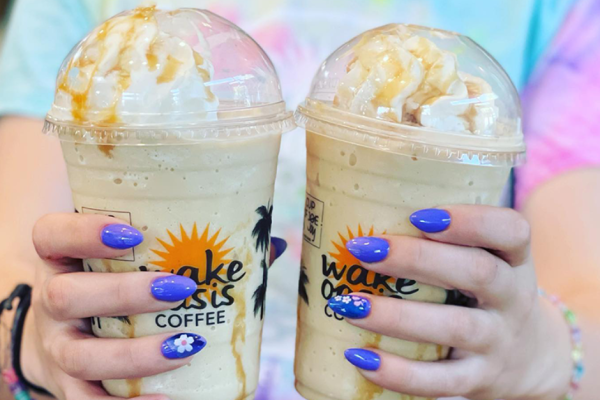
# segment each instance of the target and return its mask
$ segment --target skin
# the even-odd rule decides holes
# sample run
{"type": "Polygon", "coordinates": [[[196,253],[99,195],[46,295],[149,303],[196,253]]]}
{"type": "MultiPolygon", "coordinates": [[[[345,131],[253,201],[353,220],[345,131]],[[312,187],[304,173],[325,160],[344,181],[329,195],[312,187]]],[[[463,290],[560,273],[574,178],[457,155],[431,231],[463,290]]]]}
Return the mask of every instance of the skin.
{"type": "MultiPolygon", "coordinates": [[[[433,363],[416,362],[381,353],[382,363],[379,371],[363,372],[368,379],[393,390],[430,396],[465,396],[474,400],[492,398],[558,400],[566,390],[570,376],[569,337],[561,312],[536,296],[536,269],[542,287],[557,294],[579,314],[584,336],[588,374],[576,399],[593,400],[600,389],[598,380],[588,378],[600,375],[600,314],[592,305],[598,303],[600,249],[595,244],[600,234],[599,220],[600,172],[583,170],[560,176],[539,188],[524,207],[534,240],[530,242],[529,225],[516,211],[482,206],[442,206],[453,215],[449,230],[420,238],[388,237],[392,252],[384,262],[366,266],[374,270],[468,292],[478,299],[480,308],[467,310],[445,305],[430,305],[379,298],[374,299],[370,317],[347,322],[392,336],[456,346],[451,360],[433,363]]],[[[60,399],[111,399],[93,379],[146,376],[182,366],[186,361],[160,359],[159,346],[164,336],[122,340],[93,338],[84,318],[93,315],[123,315],[169,308],[174,304],[153,300],[147,290],[153,274],[121,274],[118,282],[108,275],[80,273],[79,257],[103,257],[121,254],[119,250],[109,249],[100,242],[100,229],[111,220],[101,216],[74,215],[58,140],[40,135],[41,121],[15,117],[0,118],[0,187],[12,188],[0,197],[0,253],[3,257],[0,293],[8,293],[18,281],[34,284],[34,300],[24,336],[24,372],[31,381],[50,389],[60,399]],[[124,351],[131,355],[126,362],[115,363],[110,355],[124,351]],[[131,304],[124,310],[122,300],[109,301],[125,293],[131,304]],[[107,302],[96,302],[101,294],[107,302]]],[[[142,400],[165,400],[165,396],[143,396],[142,400]]]]}

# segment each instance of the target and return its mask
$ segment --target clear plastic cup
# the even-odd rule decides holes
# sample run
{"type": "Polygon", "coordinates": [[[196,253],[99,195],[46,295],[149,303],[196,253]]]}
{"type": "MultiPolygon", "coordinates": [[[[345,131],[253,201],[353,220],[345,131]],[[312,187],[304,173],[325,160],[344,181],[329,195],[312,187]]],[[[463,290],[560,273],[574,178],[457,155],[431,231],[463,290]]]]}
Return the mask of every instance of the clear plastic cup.
{"type": "Polygon", "coordinates": [[[391,24],[364,33],[338,48],[319,68],[306,101],[296,111],[296,121],[307,130],[307,183],[295,370],[297,390],[309,400],[395,400],[420,399],[385,390],[367,381],[343,356],[347,348],[370,347],[416,360],[433,361],[447,357],[449,349],[435,344],[416,343],[375,334],[348,324],[327,306],[328,299],[343,294],[362,292],[416,301],[457,304],[464,300],[457,292],[424,285],[409,279],[390,278],[366,271],[344,246],[353,237],[383,234],[420,236],[420,232],[410,224],[409,217],[414,211],[449,204],[498,204],[512,167],[524,160],[525,150],[521,128],[521,112],[518,94],[509,78],[496,61],[472,40],[459,34],[416,26],[391,24]]]}
{"type": "Polygon", "coordinates": [[[208,11],[192,9],[161,11],[149,6],[114,16],[94,30],[73,49],[60,68],[54,104],[47,116],[44,132],[60,137],[68,171],[76,212],[109,215],[133,225],[144,234],[145,241],[120,259],[84,259],[85,270],[99,272],[161,271],[188,276],[197,282],[198,290],[179,307],[163,312],[114,318],[93,318],[92,325],[95,336],[120,338],[137,337],[170,332],[190,332],[205,336],[208,346],[185,367],[149,378],[103,381],[103,385],[112,396],[129,397],[153,393],[167,394],[172,400],[228,400],[253,398],[257,385],[269,249],[273,191],[281,134],[294,128],[293,118],[283,102],[278,77],[267,55],[251,37],[230,22],[208,11]]]}

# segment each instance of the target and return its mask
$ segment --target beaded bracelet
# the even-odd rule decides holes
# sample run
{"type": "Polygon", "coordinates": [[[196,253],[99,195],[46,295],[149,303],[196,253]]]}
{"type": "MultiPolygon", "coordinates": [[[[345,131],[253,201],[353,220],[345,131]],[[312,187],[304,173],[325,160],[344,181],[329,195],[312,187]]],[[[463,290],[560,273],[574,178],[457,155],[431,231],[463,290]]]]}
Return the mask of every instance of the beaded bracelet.
{"type": "Polygon", "coordinates": [[[547,294],[543,289],[538,289],[539,295],[549,301],[560,310],[569,327],[571,338],[572,350],[571,355],[573,362],[573,370],[569,390],[565,397],[565,400],[573,400],[574,394],[579,388],[579,384],[584,374],[585,370],[583,362],[583,348],[581,331],[577,323],[577,318],[574,312],[569,309],[557,296],[547,294]]]}

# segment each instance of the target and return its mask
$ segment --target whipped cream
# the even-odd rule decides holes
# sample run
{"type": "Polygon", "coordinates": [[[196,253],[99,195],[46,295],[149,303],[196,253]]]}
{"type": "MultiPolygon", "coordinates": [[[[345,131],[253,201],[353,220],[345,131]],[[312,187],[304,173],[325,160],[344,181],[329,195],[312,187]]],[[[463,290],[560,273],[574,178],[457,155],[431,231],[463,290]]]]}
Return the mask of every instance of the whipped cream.
{"type": "Polygon", "coordinates": [[[490,85],[482,79],[460,71],[455,54],[441,49],[429,39],[416,35],[407,27],[399,26],[391,32],[383,33],[375,31],[364,37],[353,49],[355,57],[347,66],[347,74],[340,80],[334,101],[337,107],[366,116],[381,118],[394,122],[414,124],[443,131],[467,132],[483,135],[490,135],[498,117],[498,109],[495,104],[495,96],[490,85]]]}
{"type": "Polygon", "coordinates": [[[65,62],[59,75],[54,104],[49,114],[57,120],[96,124],[136,124],[186,121],[207,118],[204,112],[217,110],[218,100],[206,84],[212,79],[214,71],[210,58],[209,48],[204,37],[197,29],[186,29],[195,33],[192,37],[179,37],[167,32],[179,32],[178,27],[185,27],[191,23],[176,11],[170,12],[157,11],[154,6],[138,8],[132,12],[115,16],[98,27],[79,45],[65,62]]]}

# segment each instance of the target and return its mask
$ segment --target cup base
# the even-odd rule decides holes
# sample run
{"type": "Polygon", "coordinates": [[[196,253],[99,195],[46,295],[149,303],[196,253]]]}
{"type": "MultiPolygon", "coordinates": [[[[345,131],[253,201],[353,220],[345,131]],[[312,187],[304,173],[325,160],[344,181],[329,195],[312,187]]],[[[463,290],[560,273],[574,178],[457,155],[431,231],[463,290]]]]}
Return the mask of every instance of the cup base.
{"type": "Polygon", "coordinates": [[[336,397],[331,397],[316,391],[306,386],[300,382],[296,380],[295,386],[296,390],[301,396],[307,400],[344,400],[336,397]]]}

